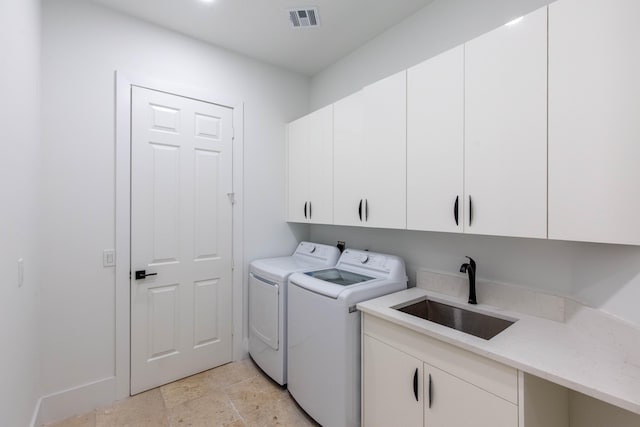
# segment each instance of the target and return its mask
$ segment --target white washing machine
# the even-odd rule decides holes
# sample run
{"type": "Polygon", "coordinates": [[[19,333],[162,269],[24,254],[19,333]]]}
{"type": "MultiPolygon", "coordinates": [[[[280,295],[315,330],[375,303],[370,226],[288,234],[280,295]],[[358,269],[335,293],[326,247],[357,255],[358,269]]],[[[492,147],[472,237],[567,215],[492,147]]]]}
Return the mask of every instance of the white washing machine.
{"type": "Polygon", "coordinates": [[[256,260],[251,263],[249,269],[249,353],[257,365],[275,381],[282,385],[287,384],[287,279],[291,273],[335,265],[341,252],[336,247],[306,242],[301,242],[294,253],[290,256],[256,260]]]}
{"type": "Polygon", "coordinates": [[[289,277],[288,300],[288,389],[292,396],[307,413],[324,427],[360,427],[360,314],[355,307],[357,303],[407,288],[407,278],[403,260],[394,256],[347,249],[342,254],[335,268],[331,268],[293,274],[289,277]]]}

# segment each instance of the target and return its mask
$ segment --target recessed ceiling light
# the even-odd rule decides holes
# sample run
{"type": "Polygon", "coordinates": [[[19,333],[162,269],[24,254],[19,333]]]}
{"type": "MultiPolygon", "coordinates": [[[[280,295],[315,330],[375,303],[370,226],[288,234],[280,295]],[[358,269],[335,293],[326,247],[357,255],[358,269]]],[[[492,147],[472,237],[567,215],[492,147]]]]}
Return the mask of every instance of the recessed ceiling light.
{"type": "Polygon", "coordinates": [[[516,24],[520,22],[524,19],[524,16],[521,16],[505,24],[505,26],[511,26],[516,24]]]}
{"type": "Polygon", "coordinates": [[[203,3],[207,4],[211,4],[215,2],[217,0],[199,0],[203,3]]]}

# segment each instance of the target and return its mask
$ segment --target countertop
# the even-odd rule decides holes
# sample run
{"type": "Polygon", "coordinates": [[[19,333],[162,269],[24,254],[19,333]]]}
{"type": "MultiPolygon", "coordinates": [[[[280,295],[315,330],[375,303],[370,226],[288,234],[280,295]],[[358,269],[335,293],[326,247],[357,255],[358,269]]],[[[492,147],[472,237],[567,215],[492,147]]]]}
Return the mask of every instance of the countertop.
{"type": "Polygon", "coordinates": [[[509,366],[619,407],[640,414],[640,331],[597,310],[574,303],[563,322],[506,310],[483,304],[472,306],[458,298],[419,288],[412,288],[357,304],[360,311],[386,320],[509,366]],[[489,341],[390,308],[424,298],[424,297],[474,310],[518,320],[489,341]]]}

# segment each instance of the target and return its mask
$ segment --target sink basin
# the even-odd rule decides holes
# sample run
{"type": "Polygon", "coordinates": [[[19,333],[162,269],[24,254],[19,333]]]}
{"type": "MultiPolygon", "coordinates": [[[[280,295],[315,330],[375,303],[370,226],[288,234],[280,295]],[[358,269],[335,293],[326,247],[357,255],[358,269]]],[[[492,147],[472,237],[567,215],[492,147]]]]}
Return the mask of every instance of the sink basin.
{"type": "Polygon", "coordinates": [[[442,303],[428,299],[425,299],[405,306],[395,307],[394,308],[405,313],[430,321],[488,340],[492,338],[516,322],[508,320],[442,303]]]}

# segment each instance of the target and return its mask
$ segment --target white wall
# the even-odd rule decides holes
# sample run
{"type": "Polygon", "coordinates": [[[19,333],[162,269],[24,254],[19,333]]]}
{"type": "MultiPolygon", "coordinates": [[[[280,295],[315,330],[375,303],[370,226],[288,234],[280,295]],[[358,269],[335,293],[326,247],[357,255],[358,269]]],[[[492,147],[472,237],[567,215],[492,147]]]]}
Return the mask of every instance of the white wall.
{"type": "Polygon", "coordinates": [[[312,78],[311,85],[311,111],[333,102],[355,91],[368,84],[407,68],[435,55],[454,47],[527,13],[546,5],[549,0],[435,0],[435,1],[335,63],[312,78]]]}
{"type": "Polygon", "coordinates": [[[308,228],[284,224],[285,210],[284,123],[306,113],[309,100],[307,78],[223,50],[83,1],[53,0],[44,2],[43,23],[44,180],[45,184],[43,232],[45,257],[43,264],[43,354],[42,364],[44,393],[48,394],[114,375],[114,269],[102,267],[102,250],[114,247],[114,69],[180,85],[205,89],[227,99],[244,100],[244,188],[245,194],[244,269],[252,258],[291,252],[299,239],[306,237],[308,228]]]}
{"type": "MultiPolygon", "coordinates": [[[[311,226],[311,240],[331,244],[338,240],[346,240],[347,246],[397,254],[406,259],[411,282],[415,282],[415,270],[421,267],[456,272],[467,254],[478,261],[479,278],[522,285],[572,297],[634,323],[640,325],[640,310],[636,309],[640,297],[640,247],[621,246],[508,238],[458,235],[442,233],[378,230],[325,226],[311,226]]],[[[317,109],[358,90],[365,85],[406,68],[473,38],[513,19],[545,5],[545,0],[437,0],[312,78],[311,85],[311,110],[317,109]]]]}
{"type": "Polygon", "coordinates": [[[2,346],[0,353],[0,426],[23,426],[29,424],[39,393],[38,387],[39,365],[39,341],[37,319],[38,289],[38,248],[37,243],[40,128],[40,0],[3,0],[0,4],[0,112],[2,135],[0,142],[0,342],[2,346]],[[17,262],[18,258],[24,258],[25,270],[23,287],[18,288],[18,273],[17,262]]]}

